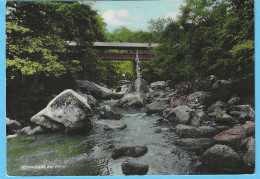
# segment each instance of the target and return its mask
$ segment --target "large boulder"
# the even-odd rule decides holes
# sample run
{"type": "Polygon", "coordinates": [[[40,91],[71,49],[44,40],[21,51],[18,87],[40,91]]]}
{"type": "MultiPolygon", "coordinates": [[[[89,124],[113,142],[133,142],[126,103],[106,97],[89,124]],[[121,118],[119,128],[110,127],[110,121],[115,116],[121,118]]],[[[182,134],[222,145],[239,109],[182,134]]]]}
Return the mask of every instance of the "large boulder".
{"type": "Polygon", "coordinates": [[[124,97],[120,99],[116,105],[118,107],[122,107],[126,108],[131,107],[136,108],[140,108],[144,106],[144,96],[142,94],[138,93],[128,93],[128,94],[124,96],[124,97]]]}
{"type": "Polygon", "coordinates": [[[131,147],[121,147],[114,149],[111,156],[113,159],[117,159],[123,157],[123,156],[134,157],[134,158],[142,156],[148,152],[148,148],[144,146],[135,146],[131,147]]]}
{"type": "Polygon", "coordinates": [[[237,125],[230,129],[224,131],[220,133],[213,137],[213,139],[214,143],[218,144],[222,144],[227,145],[233,148],[238,148],[240,145],[243,139],[244,139],[248,136],[254,134],[255,128],[255,123],[251,121],[247,121],[246,124],[242,125],[237,125]]]}
{"type": "Polygon", "coordinates": [[[228,108],[228,112],[230,115],[235,117],[239,119],[241,121],[239,122],[244,122],[248,120],[254,121],[255,119],[255,112],[251,106],[249,105],[233,105],[228,108]]]}
{"type": "Polygon", "coordinates": [[[90,108],[94,108],[98,106],[99,105],[97,100],[91,95],[89,95],[85,94],[78,90],[79,91],[76,91],[78,94],[86,98],[88,102],[88,104],[92,107],[90,108]]]}
{"type": "Polygon", "coordinates": [[[149,170],[149,166],[147,165],[134,163],[126,162],[125,163],[121,163],[123,164],[121,165],[123,174],[128,175],[143,175],[147,174],[148,170],[149,170]]]}
{"type": "Polygon", "coordinates": [[[148,114],[155,113],[160,113],[164,111],[168,106],[169,108],[169,99],[167,98],[157,98],[157,99],[148,105],[147,105],[146,109],[146,113],[148,114]]]}
{"type": "Polygon", "coordinates": [[[112,119],[119,120],[122,116],[122,115],[117,113],[110,108],[110,107],[106,105],[107,106],[102,107],[100,111],[100,118],[103,119],[112,119]]]}
{"type": "Polygon", "coordinates": [[[188,124],[189,122],[189,120],[194,114],[193,110],[188,107],[188,106],[183,105],[181,106],[177,106],[176,108],[172,109],[171,110],[166,117],[168,120],[178,124],[188,124]]]}
{"type": "Polygon", "coordinates": [[[200,154],[204,152],[206,149],[212,145],[212,140],[209,138],[185,138],[181,139],[175,139],[174,141],[174,145],[175,145],[182,149],[188,150],[195,151],[200,154]]]}
{"type": "Polygon", "coordinates": [[[133,88],[133,92],[127,94],[122,98],[120,99],[116,105],[116,106],[121,107],[137,107],[135,108],[143,107],[145,103],[146,99],[146,93],[149,92],[149,89],[148,89],[145,81],[141,78],[137,78],[134,83],[133,88]]]}
{"type": "Polygon", "coordinates": [[[215,127],[207,126],[195,127],[187,125],[178,124],[176,127],[176,132],[180,137],[193,138],[202,138],[200,137],[209,138],[215,136],[219,131],[215,127]]]}
{"type": "Polygon", "coordinates": [[[241,163],[241,160],[238,154],[230,147],[223,145],[221,145],[217,144],[205,151],[201,157],[200,160],[207,168],[210,168],[214,170],[225,169],[223,170],[227,169],[238,168],[241,163]]]}
{"type": "Polygon", "coordinates": [[[255,163],[255,139],[251,139],[247,144],[247,151],[243,158],[243,162],[250,168],[254,169],[255,163]]]}
{"type": "Polygon", "coordinates": [[[78,94],[72,90],[70,89],[69,89],[64,91],[57,96],[51,101],[49,103],[46,108],[41,111],[35,115],[31,118],[31,121],[48,129],[55,131],[69,132],[76,131],[83,128],[88,124],[90,123],[90,120],[87,115],[91,113],[91,108],[87,101],[87,99],[78,94]]]}
{"type": "Polygon", "coordinates": [[[98,99],[117,99],[122,97],[122,94],[117,94],[112,91],[109,89],[105,87],[100,86],[96,84],[93,82],[86,80],[78,80],[76,81],[77,89],[84,93],[90,94],[91,95],[98,99]]]}

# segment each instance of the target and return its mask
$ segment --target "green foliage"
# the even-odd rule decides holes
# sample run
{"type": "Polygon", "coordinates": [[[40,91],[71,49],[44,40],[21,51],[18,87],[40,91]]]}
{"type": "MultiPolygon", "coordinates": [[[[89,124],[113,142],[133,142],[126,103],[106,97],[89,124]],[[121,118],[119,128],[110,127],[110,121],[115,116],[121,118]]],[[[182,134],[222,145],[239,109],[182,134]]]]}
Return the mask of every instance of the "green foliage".
{"type": "Polygon", "coordinates": [[[60,78],[65,75],[72,75],[74,78],[81,77],[82,65],[81,63],[86,63],[88,67],[88,74],[90,78],[95,74],[97,62],[95,54],[91,48],[91,42],[99,40],[104,40],[105,24],[97,13],[90,5],[77,2],[60,2],[56,1],[34,2],[19,2],[9,1],[6,6],[9,11],[6,17],[7,47],[7,80],[13,79],[17,79],[16,81],[23,81],[31,76],[35,77],[35,83],[41,78],[48,76],[51,78],[60,78]],[[66,45],[66,41],[74,41],[85,46],[85,52],[80,52],[76,49],[70,48],[66,45]],[[88,57],[85,60],[84,55],[88,57]]]}
{"type": "Polygon", "coordinates": [[[157,23],[153,22],[154,30],[158,24],[157,32],[160,37],[160,46],[154,51],[157,55],[157,59],[150,62],[143,62],[141,67],[142,71],[142,76],[150,82],[158,80],[172,80],[173,83],[179,83],[180,81],[193,80],[213,74],[217,76],[221,79],[225,79],[229,80],[239,88],[243,87],[247,83],[247,88],[252,90],[245,90],[253,94],[253,87],[249,85],[254,78],[254,4],[252,0],[241,1],[229,0],[218,1],[216,0],[185,0],[185,5],[181,5],[181,12],[177,20],[169,23],[164,27],[164,20],[159,19],[157,23]]]}

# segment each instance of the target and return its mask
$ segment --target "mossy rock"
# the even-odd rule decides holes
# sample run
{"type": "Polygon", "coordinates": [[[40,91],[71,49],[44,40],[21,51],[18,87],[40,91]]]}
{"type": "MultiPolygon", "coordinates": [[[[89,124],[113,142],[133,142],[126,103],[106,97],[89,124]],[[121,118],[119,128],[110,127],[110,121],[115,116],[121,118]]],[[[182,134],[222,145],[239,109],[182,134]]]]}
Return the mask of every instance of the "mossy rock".
{"type": "Polygon", "coordinates": [[[232,118],[219,118],[221,119],[217,119],[216,122],[217,124],[223,126],[227,126],[231,127],[239,123],[238,122],[236,119],[232,118]]]}

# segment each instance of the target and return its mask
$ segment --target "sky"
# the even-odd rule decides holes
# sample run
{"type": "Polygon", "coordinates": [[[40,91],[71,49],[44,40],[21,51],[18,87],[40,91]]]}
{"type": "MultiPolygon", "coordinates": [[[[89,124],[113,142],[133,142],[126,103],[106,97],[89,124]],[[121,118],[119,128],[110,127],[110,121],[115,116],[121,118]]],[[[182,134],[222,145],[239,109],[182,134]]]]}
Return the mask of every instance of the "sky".
{"type": "Polygon", "coordinates": [[[152,19],[165,18],[170,17],[176,20],[176,17],[179,12],[179,8],[183,1],[184,0],[159,0],[155,1],[100,1],[94,2],[94,6],[107,24],[107,28],[108,32],[113,32],[114,30],[123,26],[133,31],[143,30],[144,31],[148,31],[148,22],[152,19]]]}

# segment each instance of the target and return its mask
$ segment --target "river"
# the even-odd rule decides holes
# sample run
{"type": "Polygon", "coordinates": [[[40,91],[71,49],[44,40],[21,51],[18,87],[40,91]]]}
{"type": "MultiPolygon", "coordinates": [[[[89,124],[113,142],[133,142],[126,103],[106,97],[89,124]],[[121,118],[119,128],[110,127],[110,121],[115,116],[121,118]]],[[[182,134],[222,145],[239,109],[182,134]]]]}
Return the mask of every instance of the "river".
{"type": "Polygon", "coordinates": [[[149,165],[149,170],[147,175],[180,175],[195,174],[192,168],[192,163],[196,161],[197,157],[191,153],[182,150],[172,144],[177,137],[174,132],[174,127],[160,116],[155,114],[148,116],[143,109],[124,109],[113,107],[117,100],[108,100],[100,103],[100,107],[95,110],[92,122],[92,127],[86,134],[82,135],[48,134],[44,134],[32,136],[21,136],[7,143],[7,171],[8,175],[33,176],[38,176],[77,175],[81,176],[88,175],[123,175],[121,165],[124,162],[131,162],[149,165]],[[111,157],[113,149],[122,146],[145,146],[149,149],[146,154],[138,158],[124,157],[114,160],[111,157]],[[113,110],[124,116],[119,120],[103,120],[99,119],[98,111],[101,107],[106,105],[111,106],[113,110]],[[123,123],[127,125],[126,129],[111,131],[104,131],[103,128],[105,124],[115,124],[118,123],[123,123]]]}

